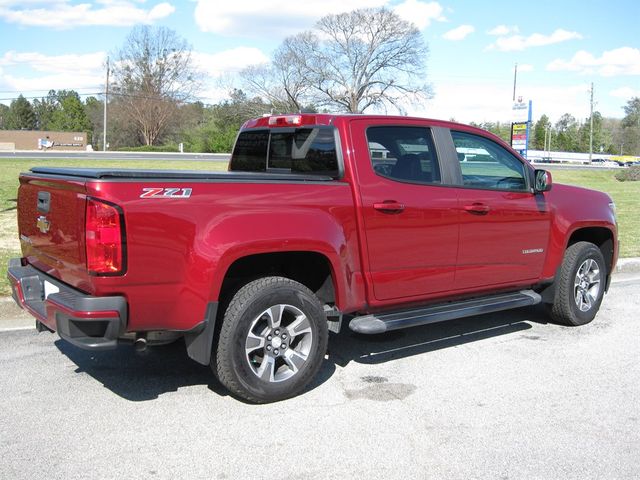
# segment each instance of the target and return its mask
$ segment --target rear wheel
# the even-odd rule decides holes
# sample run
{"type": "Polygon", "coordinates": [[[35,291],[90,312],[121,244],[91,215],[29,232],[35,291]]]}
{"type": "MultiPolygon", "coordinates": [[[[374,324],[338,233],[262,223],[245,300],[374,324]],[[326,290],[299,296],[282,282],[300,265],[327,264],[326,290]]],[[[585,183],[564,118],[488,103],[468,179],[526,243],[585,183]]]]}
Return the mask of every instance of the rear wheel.
{"type": "Polygon", "coordinates": [[[554,301],[551,307],[551,316],[558,323],[574,326],[586,324],[593,320],[599,309],[604,293],[605,283],[607,275],[604,259],[601,252],[595,245],[588,242],[579,242],[572,245],[566,250],[556,283],[554,301]]]}
{"type": "Polygon", "coordinates": [[[326,351],[328,335],[326,318],[321,304],[312,292],[302,284],[283,277],[266,277],[249,283],[239,290],[234,296],[226,310],[212,367],[223,385],[240,397],[255,403],[263,403],[281,400],[299,394],[318,372],[326,351]]]}

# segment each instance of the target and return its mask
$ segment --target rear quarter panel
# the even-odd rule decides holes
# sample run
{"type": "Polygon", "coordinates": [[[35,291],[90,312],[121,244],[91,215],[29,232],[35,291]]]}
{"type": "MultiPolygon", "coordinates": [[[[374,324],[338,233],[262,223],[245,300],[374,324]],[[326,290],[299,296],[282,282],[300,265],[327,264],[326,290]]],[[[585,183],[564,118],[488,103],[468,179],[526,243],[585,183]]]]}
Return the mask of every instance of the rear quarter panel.
{"type": "Polygon", "coordinates": [[[188,182],[121,182],[111,181],[88,184],[88,192],[122,206],[126,222],[128,269],[124,277],[95,277],[95,295],[118,294],[128,297],[130,308],[130,330],[170,329],[187,330],[203,320],[208,302],[217,300],[226,271],[237,259],[253,254],[292,251],[313,251],[326,256],[330,261],[336,284],[336,301],[345,305],[361,302],[361,277],[356,237],[355,214],[349,184],[340,182],[282,183],[188,182]],[[191,198],[139,198],[143,187],[192,188],[191,198]]]}

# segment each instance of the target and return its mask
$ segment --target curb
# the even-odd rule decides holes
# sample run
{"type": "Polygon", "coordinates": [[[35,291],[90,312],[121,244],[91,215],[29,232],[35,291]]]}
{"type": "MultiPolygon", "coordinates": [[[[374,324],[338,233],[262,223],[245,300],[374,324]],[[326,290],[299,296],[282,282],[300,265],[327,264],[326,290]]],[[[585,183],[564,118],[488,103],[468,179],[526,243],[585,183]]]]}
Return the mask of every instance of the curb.
{"type": "Polygon", "coordinates": [[[640,272],[640,258],[620,258],[617,263],[615,273],[631,273],[640,272]]]}

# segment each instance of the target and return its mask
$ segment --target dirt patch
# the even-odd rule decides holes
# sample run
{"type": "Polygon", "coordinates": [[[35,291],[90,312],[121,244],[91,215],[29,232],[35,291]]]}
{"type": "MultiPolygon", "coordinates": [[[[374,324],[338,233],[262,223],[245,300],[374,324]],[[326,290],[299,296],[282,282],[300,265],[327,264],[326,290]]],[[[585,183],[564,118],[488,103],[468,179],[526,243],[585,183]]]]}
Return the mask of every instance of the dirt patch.
{"type": "Polygon", "coordinates": [[[18,234],[16,210],[5,212],[0,212],[0,249],[13,250],[19,250],[20,246],[18,234]]]}
{"type": "Polygon", "coordinates": [[[345,390],[344,395],[350,400],[366,399],[369,400],[385,402],[387,401],[402,400],[412,394],[416,389],[416,385],[401,383],[388,383],[375,383],[361,389],[353,390],[345,390]]]}

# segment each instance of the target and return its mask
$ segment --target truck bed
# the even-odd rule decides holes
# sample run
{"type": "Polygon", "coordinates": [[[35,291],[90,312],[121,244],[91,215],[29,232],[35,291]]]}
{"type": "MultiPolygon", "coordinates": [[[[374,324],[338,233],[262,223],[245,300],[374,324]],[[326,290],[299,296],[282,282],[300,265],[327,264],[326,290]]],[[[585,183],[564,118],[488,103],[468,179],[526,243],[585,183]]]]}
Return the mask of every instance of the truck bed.
{"type": "Polygon", "coordinates": [[[320,175],[309,175],[278,172],[217,172],[178,170],[107,169],[101,168],[68,168],[34,167],[29,170],[34,174],[49,175],[89,179],[151,179],[174,180],[208,180],[250,182],[278,181],[297,182],[315,182],[332,181],[332,177],[320,175]]]}

